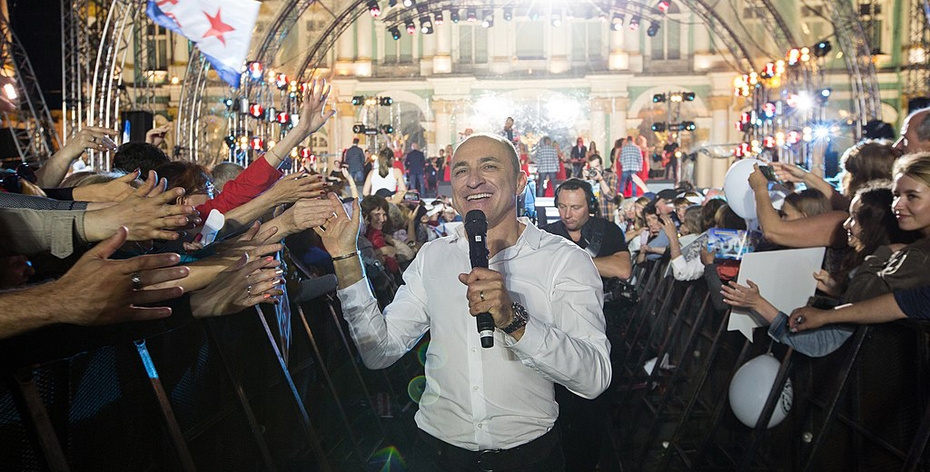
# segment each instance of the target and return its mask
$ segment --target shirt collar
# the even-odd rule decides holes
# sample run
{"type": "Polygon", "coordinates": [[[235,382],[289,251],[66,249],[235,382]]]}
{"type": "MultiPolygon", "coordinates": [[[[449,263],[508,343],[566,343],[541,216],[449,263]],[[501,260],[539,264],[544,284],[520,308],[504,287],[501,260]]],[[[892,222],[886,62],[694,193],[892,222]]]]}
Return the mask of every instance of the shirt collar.
{"type": "MultiPolygon", "coordinates": [[[[529,245],[531,249],[537,249],[540,247],[542,231],[535,226],[529,218],[525,217],[519,217],[518,220],[525,225],[525,229],[513,247],[518,247],[524,242],[529,245]]],[[[467,251],[468,240],[464,225],[459,225],[447,240],[451,244],[455,244],[459,243],[463,245],[467,251]]],[[[508,252],[513,248],[508,248],[501,252],[508,252]]]]}

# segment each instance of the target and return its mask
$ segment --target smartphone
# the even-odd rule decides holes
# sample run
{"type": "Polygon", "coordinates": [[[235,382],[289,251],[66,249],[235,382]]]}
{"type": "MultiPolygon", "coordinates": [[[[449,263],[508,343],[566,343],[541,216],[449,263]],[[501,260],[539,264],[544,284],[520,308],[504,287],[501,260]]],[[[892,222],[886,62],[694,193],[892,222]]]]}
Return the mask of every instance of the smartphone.
{"type": "Polygon", "coordinates": [[[767,180],[772,181],[776,181],[778,180],[773,167],[765,165],[767,166],[759,166],[759,169],[766,178],[767,180]]]}
{"type": "Polygon", "coordinates": [[[100,140],[101,144],[102,144],[108,149],[111,151],[116,151],[118,147],[118,146],[111,138],[107,136],[103,136],[100,140]]]}
{"type": "Polygon", "coordinates": [[[404,196],[403,200],[406,202],[411,203],[419,203],[420,201],[419,193],[416,191],[407,191],[404,196]]]}

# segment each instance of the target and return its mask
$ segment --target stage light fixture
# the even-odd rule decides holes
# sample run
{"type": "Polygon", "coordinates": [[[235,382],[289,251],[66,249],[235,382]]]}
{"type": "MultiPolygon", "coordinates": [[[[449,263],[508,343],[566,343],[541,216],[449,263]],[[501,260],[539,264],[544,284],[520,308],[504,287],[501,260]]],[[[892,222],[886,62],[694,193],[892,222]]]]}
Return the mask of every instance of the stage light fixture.
{"type": "Polygon", "coordinates": [[[264,74],[264,71],[262,63],[255,61],[248,63],[248,70],[250,78],[254,81],[258,81],[262,79],[264,74]]]}
{"type": "Polygon", "coordinates": [[[440,11],[435,12],[433,21],[436,26],[440,26],[444,24],[444,14],[442,10],[438,10],[440,11]]]}
{"type": "Polygon", "coordinates": [[[390,97],[380,97],[380,98],[379,102],[381,106],[391,106],[393,103],[393,99],[390,97]]]}
{"type": "Polygon", "coordinates": [[[671,3],[670,0],[659,0],[656,7],[660,12],[664,14],[668,12],[671,3]]]}
{"type": "Polygon", "coordinates": [[[252,117],[257,118],[261,118],[264,114],[264,109],[262,105],[257,103],[251,103],[249,106],[249,113],[252,117]]]}
{"type": "Polygon", "coordinates": [[[556,9],[552,11],[551,18],[551,24],[553,27],[557,27],[561,26],[562,22],[562,14],[560,10],[556,9]]]}
{"type": "Polygon", "coordinates": [[[692,121],[684,121],[680,123],[679,128],[680,131],[694,131],[696,128],[696,124],[692,121]]]}
{"type": "Polygon", "coordinates": [[[223,102],[227,109],[231,109],[235,103],[235,100],[232,98],[225,98],[223,102]]]}
{"type": "Polygon", "coordinates": [[[477,21],[477,10],[473,7],[471,7],[466,10],[466,17],[467,21],[472,22],[477,21]]]}
{"type": "Polygon", "coordinates": [[[237,140],[235,136],[233,135],[227,135],[224,139],[224,140],[226,144],[229,148],[233,148],[235,145],[237,140]]]}
{"type": "Polygon", "coordinates": [[[513,8],[511,7],[504,7],[503,10],[503,19],[506,21],[511,21],[513,18],[513,8]]]}
{"type": "Polygon", "coordinates": [[[364,102],[366,106],[375,106],[379,104],[379,101],[377,97],[367,97],[364,102]]]}
{"type": "Polygon", "coordinates": [[[290,82],[286,74],[282,73],[278,73],[275,78],[275,83],[276,87],[280,90],[285,90],[288,86],[290,82]]]}
{"type": "Polygon", "coordinates": [[[640,20],[641,20],[640,16],[637,15],[632,17],[629,24],[629,30],[634,31],[638,30],[640,24],[640,20]]]}
{"type": "Polygon", "coordinates": [[[421,33],[426,34],[433,34],[433,26],[431,21],[428,15],[420,17],[420,25],[421,25],[420,29],[421,33]]]}
{"type": "Polygon", "coordinates": [[[821,106],[825,106],[828,100],[832,93],[832,89],[828,88],[825,88],[818,91],[815,97],[817,104],[821,106]]]}
{"type": "Polygon", "coordinates": [[[450,10],[450,19],[453,23],[457,23],[460,21],[459,10],[455,8],[454,8],[450,10]]]}
{"type": "Polygon", "coordinates": [[[403,2],[403,6],[408,8],[412,6],[413,6],[414,2],[413,0],[404,0],[403,2]]]}
{"type": "Polygon", "coordinates": [[[389,29],[389,33],[390,32],[392,37],[395,41],[400,39],[401,35],[399,28],[396,26],[394,26],[389,29]]]}
{"type": "Polygon", "coordinates": [[[353,133],[358,134],[363,134],[365,130],[365,126],[362,124],[355,124],[352,129],[353,133]]]}
{"type": "Polygon", "coordinates": [[[665,122],[656,122],[658,123],[653,123],[651,126],[651,130],[655,132],[665,132],[667,128],[667,126],[665,122]]]}
{"type": "Polygon", "coordinates": [[[607,12],[603,11],[601,11],[598,15],[599,20],[602,22],[607,22],[608,18],[607,12]]]}
{"type": "Polygon", "coordinates": [[[654,94],[653,97],[653,103],[662,103],[666,101],[666,95],[664,94],[654,94]]]}
{"type": "Polygon", "coordinates": [[[658,32],[660,25],[658,21],[652,20],[650,23],[649,27],[647,29],[647,36],[651,37],[655,37],[658,32]]]}
{"type": "Polygon", "coordinates": [[[289,113],[285,112],[280,112],[278,113],[277,113],[275,118],[278,123],[282,125],[284,125],[288,123],[290,119],[289,113]]]}
{"type": "Polygon", "coordinates": [[[611,29],[614,31],[621,31],[623,26],[624,19],[624,15],[621,13],[614,13],[612,17],[611,24],[611,29]]]}
{"type": "Polygon", "coordinates": [[[394,129],[392,125],[389,124],[385,124],[380,126],[380,130],[384,133],[388,134],[392,134],[394,133],[394,129]]]}
{"type": "Polygon", "coordinates": [[[815,57],[824,57],[832,50],[832,46],[829,40],[825,40],[818,43],[814,46],[813,51],[815,57]]]}
{"type": "Polygon", "coordinates": [[[358,106],[365,102],[365,97],[363,96],[353,96],[351,100],[351,104],[355,106],[358,106]]]}
{"type": "Polygon", "coordinates": [[[415,33],[416,29],[414,22],[412,18],[407,18],[405,21],[405,27],[408,34],[412,35],[415,33]]]}
{"type": "Polygon", "coordinates": [[[369,12],[372,17],[377,18],[381,15],[381,9],[377,1],[378,0],[369,0],[367,4],[368,8],[369,8],[369,12]]]}
{"type": "Polygon", "coordinates": [[[696,96],[694,92],[682,92],[681,95],[684,101],[689,101],[687,102],[694,101],[694,100],[696,96]]]}
{"type": "Polygon", "coordinates": [[[490,28],[494,26],[494,21],[493,10],[487,10],[483,12],[483,19],[480,25],[485,28],[490,28]]]}

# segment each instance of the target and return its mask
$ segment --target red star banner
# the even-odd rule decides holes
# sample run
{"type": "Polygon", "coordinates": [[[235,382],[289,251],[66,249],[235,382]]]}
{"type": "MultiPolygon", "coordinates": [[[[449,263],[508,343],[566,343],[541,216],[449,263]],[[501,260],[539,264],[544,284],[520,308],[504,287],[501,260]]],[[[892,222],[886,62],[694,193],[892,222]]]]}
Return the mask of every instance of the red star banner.
{"type": "Polygon", "coordinates": [[[232,86],[238,88],[261,2],[253,0],[147,0],[147,14],[155,23],[183,36],[195,43],[223,80],[232,86]]]}

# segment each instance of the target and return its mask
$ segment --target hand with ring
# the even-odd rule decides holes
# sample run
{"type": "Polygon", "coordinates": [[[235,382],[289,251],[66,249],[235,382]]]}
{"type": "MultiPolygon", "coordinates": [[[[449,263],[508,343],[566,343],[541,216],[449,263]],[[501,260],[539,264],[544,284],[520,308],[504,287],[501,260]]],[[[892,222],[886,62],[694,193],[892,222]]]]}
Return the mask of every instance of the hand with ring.
{"type": "Polygon", "coordinates": [[[195,317],[201,318],[225,315],[239,312],[260,303],[280,304],[279,296],[284,294],[280,287],[284,284],[283,273],[279,268],[280,262],[271,256],[253,258],[248,263],[244,254],[232,265],[218,274],[216,278],[203,289],[192,293],[190,299],[192,312],[195,317]]]}
{"type": "Polygon", "coordinates": [[[512,301],[505,286],[502,274],[496,271],[484,268],[473,268],[471,272],[459,275],[459,281],[467,286],[466,298],[469,304],[469,312],[473,316],[483,313],[490,313],[497,327],[507,327],[512,321],[513,316],[512,309],[512,301]]]}
{"type": "Polygon", "coordinates": [[[822,310],[810,307],[803,307],[794,310],[789,317],[789,324],[791,332],[799,332],[818,328],[829,322],[828,318],[831,310],[822,310]]]}

